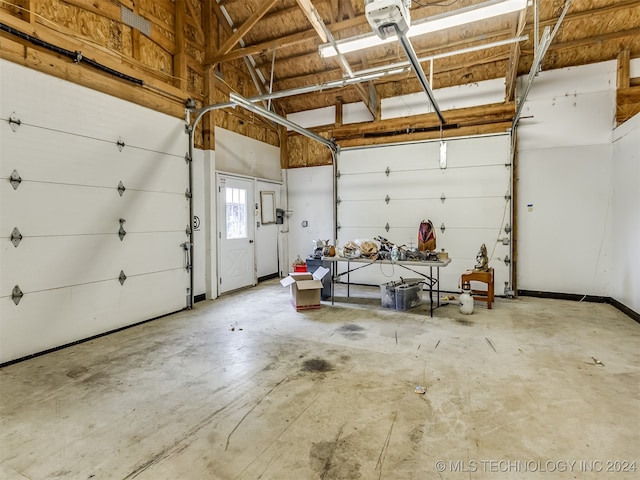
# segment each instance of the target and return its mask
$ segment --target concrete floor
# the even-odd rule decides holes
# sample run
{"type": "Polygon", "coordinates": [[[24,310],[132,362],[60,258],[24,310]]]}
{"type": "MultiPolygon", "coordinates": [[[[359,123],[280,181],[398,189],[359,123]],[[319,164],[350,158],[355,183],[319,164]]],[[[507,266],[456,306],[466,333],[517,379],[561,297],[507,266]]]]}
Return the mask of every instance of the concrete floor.
{"type": "Polygon", "coordinates": [[[499,299],[491,311],[478,302],[472,316],[461,315],[456,305],[444,306],[429,319],[424,306],[407,313],[379,308],[378,289],[357,288],[370,299],[325,304],[318,310],[295,313],[288,301],[288,291],[272,280],[255,288],[197,304],[195,309],[0,369],[0,477],[4,479],[223,479],[423,479],[638,478],[640,466],[640,325],[608,305],[525,298],[514,300],[499,299]],[[414,393],[417,385],[426,387],[426,395],[414,393]]]}

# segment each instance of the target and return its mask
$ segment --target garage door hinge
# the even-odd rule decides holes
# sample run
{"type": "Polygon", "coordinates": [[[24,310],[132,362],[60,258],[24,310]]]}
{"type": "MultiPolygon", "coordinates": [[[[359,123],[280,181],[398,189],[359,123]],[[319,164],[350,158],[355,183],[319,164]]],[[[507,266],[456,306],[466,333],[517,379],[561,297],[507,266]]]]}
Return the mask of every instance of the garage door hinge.
{"type": "Polygon", "coordinates": [[[511,227],[509,223],[507,223],[504,229],[505,233],[509,234],[511,231],[511,227]]]}
{"type": "Polygon", "coordinates": [[[188,165],[192,160],[192,157],[188,154],[190,153],[186,153],[185,156],[185,161],[188,165]]]}
{"type": "Polygon", "coordinates": [[[122,151],[126,144],[125,144],[124,140],[120,137],[119,137],[116,143],[117,146],[120,152],[122,152],[122,151]]]}
{"type": "Polygon", "coordinates": [[[505,193],[504,199],[505,197],[505,201],[509,201],[511,200],[511,196],[508,192],[506,195],[505,193]]]}
{"type": "Polygon", "coordinates": [[[336,178],[338,178],[338,180],[341,176],[341,174],[339,170],[336,172],[336,178]]]}
{"type": "Polygon", "coordinates": [[[21,124],[21,120],[18,118],[16,113],[14,112],[13,111],[9,118],[8,122],[10,127],[14,133],[18,130],[18,128],[21,124]]]}
{"type": "Polygon", "coordinates": [[[24,295],[19,286],[18,285],[14,286],[14,287],[12,291],[11,297],[15,305],[18,305],[24,295]]]}
{"type": "Polygon", "coordinates": [[[17,189],[20,185],[22,181],[22,179],[19,174],[17,170],[13,170],[13,171],[9,180],[14,190],[18,190],[17,189]]]}
{"type": "Polygon", "coordinates": [[[126,221],[125,219],[121,218],[119,220],[120,225],[118,234],[121,241],[123,241],[123,240],[127,233],[124,229],[123,225],[126,221]]]}
{"type": "Polygon", "coordinates": [[[189,188],[187,188],[185,192],[185,196],[188,200],[192,198],[192,194],[189,188]]]}
{"type": "Polygon", "coordinates": [[[341,198],[338,196],[336,199],[336,203],[338,206],[341,202],[341,198]]]}
{"type": "Polygon", "coordinates": [[[15,227],[12,232],[11,235],[11,242],[13,243],[14,247],[18,247],[18,246],[23,238],[22,234],[21,233],[17,227],[15,227]]]}
{"type": "Polygon", "coordinates": [[[338,230],[338,231],[342,228],[340,224],[338,223],[336,226],[336,230],[338,230]]]}
{"type": "Polygon", "coordinates": [[[185,231],[185,232],[187,236],[190,236],[192,233],[191,227],[188,224],[185,231]]]}
{"type": "Polygon", "coordinates": [[[121,285],[123,285],[127,278],[127,277],[123,270],[122,269],[118,278],[121,285]]]}
{"type": "Polygon", "coordinates": [[[510,255],[506,255],[504,259],[505,266],[506,264],[508,267],[511,262],[511,260],[509,256],[510,255]]]}
{"type": "Polygon", "coordinates": [[[126,189],[122,181],[120,181],[117,188],[118,191],[120,196],[122,197],[126,189]]]}

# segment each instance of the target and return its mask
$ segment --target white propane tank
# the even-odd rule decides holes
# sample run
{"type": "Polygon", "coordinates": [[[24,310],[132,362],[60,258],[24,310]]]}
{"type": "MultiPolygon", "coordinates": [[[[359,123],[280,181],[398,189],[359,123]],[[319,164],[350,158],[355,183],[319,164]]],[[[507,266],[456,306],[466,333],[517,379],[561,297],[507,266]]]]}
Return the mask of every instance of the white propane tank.
{"type": "Polygon", "coordinates": [[[467,285],[464,285],[462,294],[459,297],[459,309],[462,314],[472,314],[474,307],[474,300],[467,285]]]}

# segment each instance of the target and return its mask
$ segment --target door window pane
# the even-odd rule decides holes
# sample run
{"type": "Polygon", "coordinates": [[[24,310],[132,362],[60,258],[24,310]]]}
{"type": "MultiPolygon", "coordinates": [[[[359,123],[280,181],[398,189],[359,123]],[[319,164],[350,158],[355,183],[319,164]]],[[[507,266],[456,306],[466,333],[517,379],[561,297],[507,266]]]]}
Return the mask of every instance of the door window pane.
{"type": "Polygon", "coordinates": [[[247,238],[247,191],[243,189],[231,188],[226,187],[226,239],[236,239],[247,238]]]}

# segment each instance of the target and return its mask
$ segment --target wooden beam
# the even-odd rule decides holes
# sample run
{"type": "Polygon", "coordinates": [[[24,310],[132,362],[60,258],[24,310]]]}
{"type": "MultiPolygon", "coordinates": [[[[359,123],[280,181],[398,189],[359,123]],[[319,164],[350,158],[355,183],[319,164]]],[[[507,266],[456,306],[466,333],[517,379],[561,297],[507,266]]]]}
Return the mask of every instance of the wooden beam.
{"type": "Polygon", "coordinates": [[[326,34],[324,23],[319,19],[319,15],[317,12],[317,10],[310,0],[296,0],[298,4],[302,10],[316,32],[322,41],[324,43],[328,42],[328,38],[326,34]]]}
{"type": "MultiPolygon", "coordinates": [[[[31,24],[12,15],[0,8],[0,21],[18,31],[65,49],[73,51],[80,51],[83,55],[119,72],[142,79],[147,85],[164,92],[177,98],[185,98],[185,92],[171,85],[169,75],[156,71],[149,72],[149,67],[131,58],[114,52],[102,46],[85,42],[75,37],[73,31],[62,26],[56,26],[56,31],[37,23],[31,24]]],[[[32,43],[25,41],[21,43],[30,48],[32,43]]],[[[77,68],[85,68],[80,64],[72,64],[77,68]]],[[[7,38],[17,38],[7,34],[7,38]]]]}
{"type": "MultiPolygon", "coordinates": [[[[201,43],[205,43],[205,35],[203,31],[202,27],[198,22],[198,18],[194,8],[190,0],[184,0],[186,4],[188,13],[190,14],[193,21],[191,24],[196,30],[199,37],[198,39],[201,43]]],[[[178,9],[181,2],[177,2],[176,9],[178,9]]],[[[203,7],[204,9],[204,4],[203,7]]]]}
{"type": "MultiPolygon", "coordinates": [[[[505,97],[505,101],[513,101],[515,97],[516,85],[521,48],[520,43],[518,42],[511,45],[507,71],[505,75],[505,88],[506,86],[505,97]]],[[[518,20],[512,32],[512,37],[517,37],[521,35],[525,27],[526,21],[526,10],[522,10],[518,15],[518,20]]]]}
{"type": "Polygon", "coordinates": [[[267,12],[278,0],[266,0],[236,31],[219,49],[216,54],[216,58],[222,56],[230,52],[232,49],[251,29],[267,12]]]}
{"type": "Polygon", "coordinates": [[[640,113],[640,86],[634,86],[628,88],[618,89],[616,99],[616,121],[618,125],[620,125],[634,116],[640,113]]]}
{"type": "Polygon", "coordinates": [[[39,71],[131,102],[169,115],[178,118],[184,118],[184,99],[169,95],[159,89],[151,89],[145,86],[133,87],[129,83],[115,77],[90,68],[85,68],[64,58],[23,45],[0,36],[0,57],[7,60],[39,71]]]}
{"type": "Polygon", "coordinates": [[[617,90],[628,88],[630,87],[630,51],[628,48],[623,50],[618,54],[617,61],[617,90]]]}
{"type": "MultiPolygon", "coordinates": [[[[212,59],[210,63],[220,63],[238,59],[244,57],[242,56],[257,54],[273,48],[274,42],[273,38],[266,41],[251,45],[231,51],[224,55],[217,56],[212,59]]],[[[278,38],[276,42],[278,48],[293,46],[306,41],[311,40],[316,38],[316,33],[312,30],[305,30],[278,38]]],[[[355,27],[367,23],[365,18],[362,16],[354,19],[341,22],[332,25],[330,29],[332,34],[339,31],[355,27]]]]}
{"type": "Polygon", "coordinates": [[[338,126],[342,126],[343,122],[343,101],[342,97],[338,96],[336,99],[335,112],[335,125],[338,126]]]}
{"type": "Polygon", "coordinates": [[[185,27],[185,21],[186,13],[184,5],[180,5],[185,2],[178,2],[175,9],[175,23],[174,27],[175,33],[175,41],[176,49],[174,57],[174,71],[173,75],[177,78],[176,83],[177,87],[183,90],[187,90],[187,78],[188,74],[187,69],[187,61],[185,49],[185,37],[184,33],[185,27]]]}

